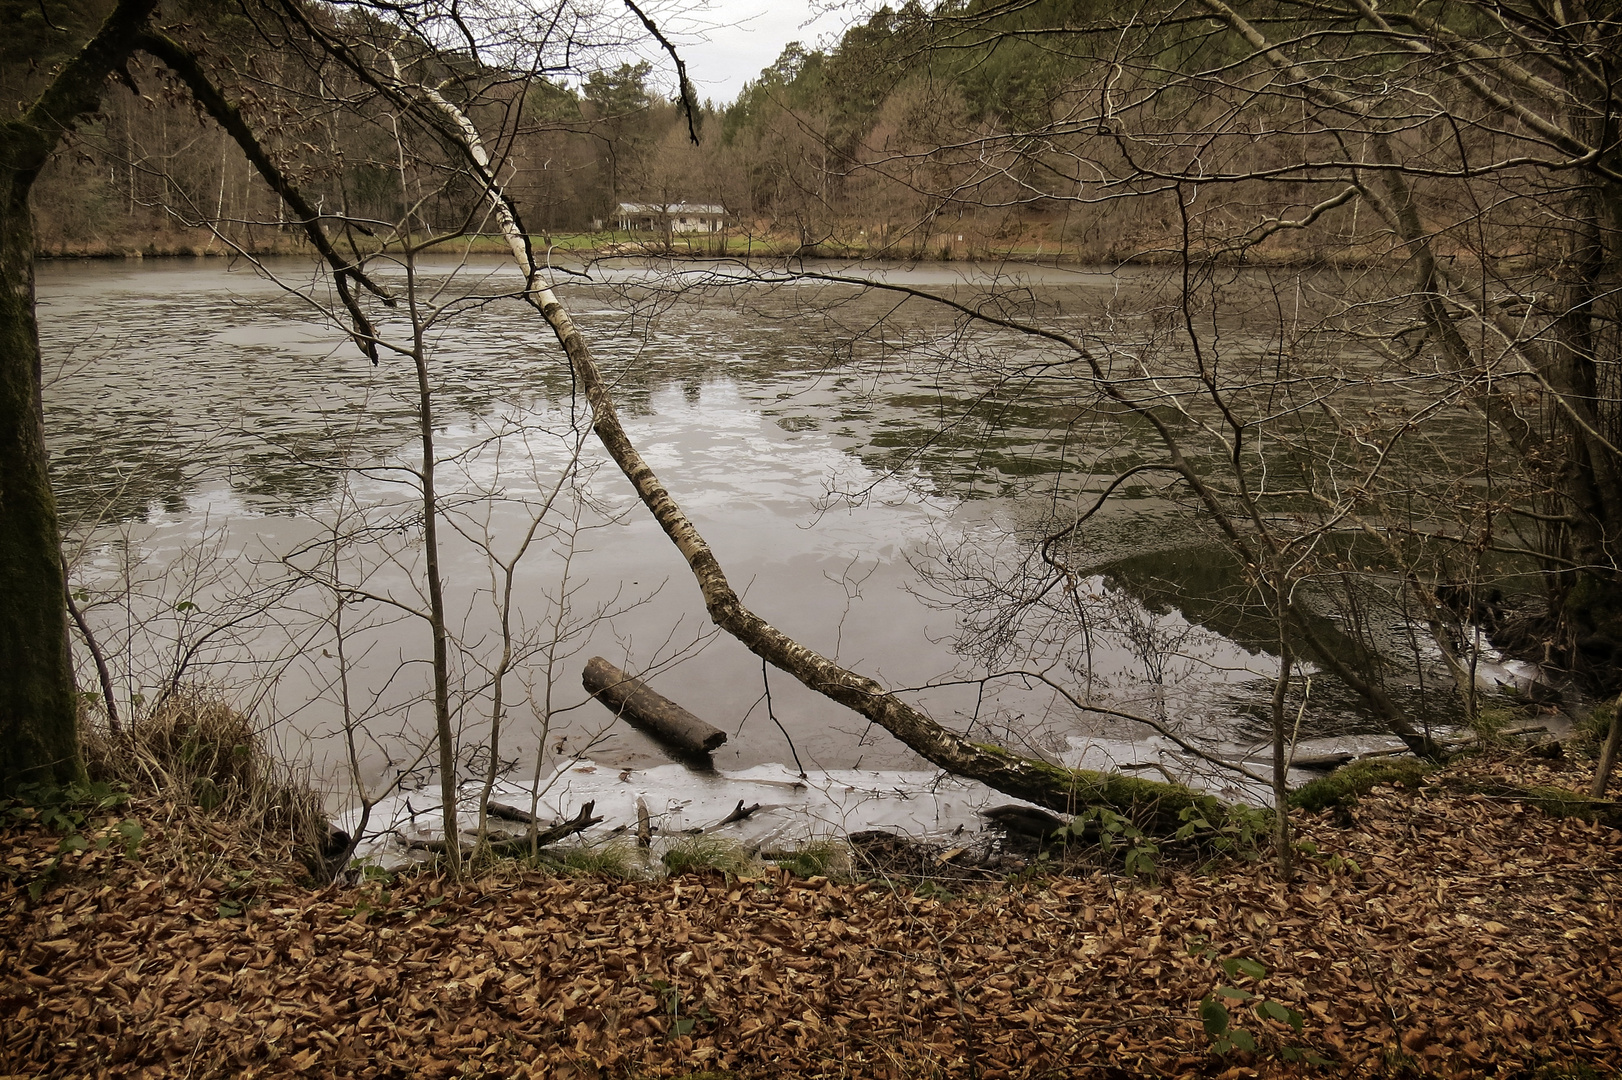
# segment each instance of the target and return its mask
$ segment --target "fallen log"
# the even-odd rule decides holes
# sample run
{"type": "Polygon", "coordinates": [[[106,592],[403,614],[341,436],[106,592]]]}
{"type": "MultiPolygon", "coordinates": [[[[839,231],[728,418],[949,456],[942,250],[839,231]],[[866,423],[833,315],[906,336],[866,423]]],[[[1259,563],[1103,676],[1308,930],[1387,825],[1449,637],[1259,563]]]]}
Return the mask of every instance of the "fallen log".
{"type": "MultiPolygon", "coordinates": [[[[1289,767],[1313,771],[1330,771],[1351,763],[1357,755],[1348,751],[1343,751],[1314,755],[1300,755],[1289,759],[1289,767]]],[[[1401,752],[1406,753],[1408,748],[1404,747],[1401,752]]]]}
{"type": "Polygon", "coordinates": [[[588,692],[634,727],[687,756],[707,755],[727,741],[725,732],[704,721],[649,687],[646,683],[618,668],[602,657],[594,657],[585,665],[582,680],[588,692]]]}
{"type": "Polygon", "coordinates": [[[518,807],[492,800],[487,803],[487,812],[490,816],[525,824],[531,824],[536,822],[536,818],[528,811],[518,807]]]}
{"type": "MultiPolygon", "coordinates": [[[[1409,747],[1404,746],[1356,753],[1351,751],[1339,751],[1313,755],[1300,755],[1290,758],[1289,763],[1292,768],[1314,771],[1331,771],[1361,760],[1390,757],[1400,757],[1411,753],[1409,747]]],[[[1495,737],[1504,738],[1524,736],[1547,732],[1546,725],[1516,727],[1497,732],[1495,737]]],[[[1466,745],[1479,739],[1479,735],[1473,733],[1457,737],[1434,740],[1437,746],[1449,750],[1466,745]]],[[[1246,758],[1246,762],[1270,762],[1270,758],[1246,758]]]]}
{"type": "Polygon", "coordinates": [[[603,821],[603,817],[593,816],[594,801],[587,801],[582,806],[574,818],[541,831],[534,840],[535,846],[539,847],[548,845],[603,821]]]}

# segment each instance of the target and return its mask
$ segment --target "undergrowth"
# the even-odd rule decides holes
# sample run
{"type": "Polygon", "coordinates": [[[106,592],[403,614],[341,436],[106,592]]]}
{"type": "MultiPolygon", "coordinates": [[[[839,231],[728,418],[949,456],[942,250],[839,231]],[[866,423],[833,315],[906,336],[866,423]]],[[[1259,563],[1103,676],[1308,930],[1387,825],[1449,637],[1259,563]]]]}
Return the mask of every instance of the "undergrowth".
{"type": "Polygon", "coordinates": [[[82,745],[90,780],[166,804],[174,815],[204,823],[218,839],[224,831],[234,847],[276,860],[294,856],[319,873],[330,829],[318,795],[302,777],[271,754],[253,720],[205,689],[186,687],[115,735],[95,725],[83,725],[82,745]]]}
{"type": "Polygon", "coordinates": [[[850,873],[850,857],[848,847],[843,843],[825,840],[807,843],[798,849],[772,860],[780,867],[802,878],[846,876],[850,873]]]}
{"type": "Polygon", "coordinates": [[[121,811],[130,800],[128,793],[101,780],[60,786],[53,783],[20,785],[14,797],[0,800],[0,829],[32,824],[59,835],[54,856],[41,866],[0,865],[0,878],[25,888],[31,899],[37,901],[46,889],[57,880],[65,858],[74,852],[105,851],[115,846],[122,848],[126,857],[133,857],[146,835],[138,820],[122,817],[121,811]]]}
{"type": "Polygon", "coordinates": [[[541,864],[549,868],[567,873],[604,876],[625,880],[633,880],[645,876],[637,849],[631,844],[619,838],[606,843],[574,845],[543,850],[539,857],[541,864]]]}

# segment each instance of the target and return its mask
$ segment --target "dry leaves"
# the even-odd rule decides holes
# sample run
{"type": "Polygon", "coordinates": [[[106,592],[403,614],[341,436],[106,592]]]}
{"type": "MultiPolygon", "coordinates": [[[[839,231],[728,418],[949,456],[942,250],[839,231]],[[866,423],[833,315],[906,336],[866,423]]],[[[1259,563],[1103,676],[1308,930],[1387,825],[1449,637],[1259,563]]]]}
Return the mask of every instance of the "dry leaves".
{"type": "MultiPolygon", "coordinates": [[[[748,1076],[1073,1076],[1093,1073],[1245,1075],[1295,1071],[1269,1053],[1296,1045],[1335,1059],[1342,1074],[1524,1075],[1542,1065],[1583,1063],[1605,1076],[1622,1057],[1622,975],[1615,890],[1622,861],[1622,833],[1495,798],[1453,794],[1434,784],[1415,794],[1382,789],[1364,799],[1344,829],[1325,817],[1302,822],[1301,835],[1321,849],[1294,888],[1280,888],[1267,866],[1231,862],[1208,874],[1170,870],[1154,888],[1097,877],[1040,881],[939,899],[878,883],[848,884],[776,874],[755,882],[701,876],[637,883],[513,873],[446,894],[437,879],[312,893],[266,880],[275,872],[233,863],[228,845],[216,844],[212,865],[160,873],[113,850],[69,856],[65,880],[32,904],[19,888],[0,895],[0,1071],[23,1074],[135,1076],[658,1076],[710,1071],[748,1076]],[[1235,1014],[1263,1045],[1261,1054],[1215,1057],[1199,1022],[1198,1001],[1228,979],[1204,946],[1261,962],[1269,977],[1246,986],[1305,1015],[1305,1032],[1235,1014]],[[1330,855],[1357,862],[1362,872],[1328,869],[1330,855]]],[[[55,836],[13,831],[3,849],[14,870],[54,858],[55,836]]]]}

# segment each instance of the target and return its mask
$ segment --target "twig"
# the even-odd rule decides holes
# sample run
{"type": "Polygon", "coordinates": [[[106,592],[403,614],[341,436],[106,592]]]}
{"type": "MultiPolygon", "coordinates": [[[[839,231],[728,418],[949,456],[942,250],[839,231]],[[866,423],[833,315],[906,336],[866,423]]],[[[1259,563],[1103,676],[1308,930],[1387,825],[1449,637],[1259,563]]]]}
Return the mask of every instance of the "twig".
{"type": "Polygon", "coordinates": [[[64,565],[64,590],[67,609],[87,646],[93,659],[103,694],[104,705],[107,712],[109,731],[115,736],[121,734],[121,725],[107,661],[96,637],[88,625],[74,598],[71,585],[67,579],[67,569],[64,565]]]}
{"type": "Polygon", "coordinates": [[[638,17],[645,27],[671,57],[676,65],[679,81],[679,92],[682,105],[687,118],[690,138],[694,146],[700,142],[696,128],[696,103],[694,99],[692,85],[688,78],[685,65],[673,44],[667,39],[654,22],[631,0],[623,0],[626,7],[638,17]]]}
{"type": "Polygon", "coordinates": [[[798,757],[797,750],[789,733],[775,715],[771,695],[767,662],[763,657],[762,662],[762,670],[765,701],[769,717],[772,721],[784,735],[799,770],[799,775],[802,780],[807,779],[807,774],[798,757]]]}
{"type": "MultiPolygon", "coordinates": [[[[601,822],[605,818],[593,816],[594,800],[584,803],[574,818],[539,832],[533,839],[533,847],[537,848],[547,846],[601,822]]],[[[520,854],[532,849],[532,840],[528,835],[501,839],[489,842],[488,849],[495,854],[520,854]]],[[[455,849],[442,840],[414,840],[410,846],[440,853],[455,849]]]]}

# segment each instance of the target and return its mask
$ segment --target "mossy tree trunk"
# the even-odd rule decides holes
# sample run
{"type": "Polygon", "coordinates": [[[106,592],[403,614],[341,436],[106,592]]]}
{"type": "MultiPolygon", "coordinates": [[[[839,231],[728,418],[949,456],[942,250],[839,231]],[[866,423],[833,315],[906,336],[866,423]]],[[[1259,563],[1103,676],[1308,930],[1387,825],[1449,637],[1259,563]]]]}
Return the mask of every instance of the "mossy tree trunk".
{"type": "Polygon", "coordinates": [[[0,790],[10,791],[24,781],[69,781],[80,775],[74,688],[66,635],[66,607],[55,504],[49,481],[41,404],[41,361],[34,313],[33,240],[26,178],[9,169],[0,216],[0,672],[0,790]]]}
{"type": "Polygon", "coordinates": [[[40,171],[75,121],[98,107],[107,76],[122,66],[135,36],[151,16],[157,0],[121,0],[93,39],[64,66],[30,108],[0,126],[0,792],[12,792],[23,782],[68,782],[84,775],[78,744],[76,694],[68,645],[66,602],[56,507],[50,483],[44,435],[40,350],[36,318],[33,264],[34,233],[28,196],[40,171]]]}

